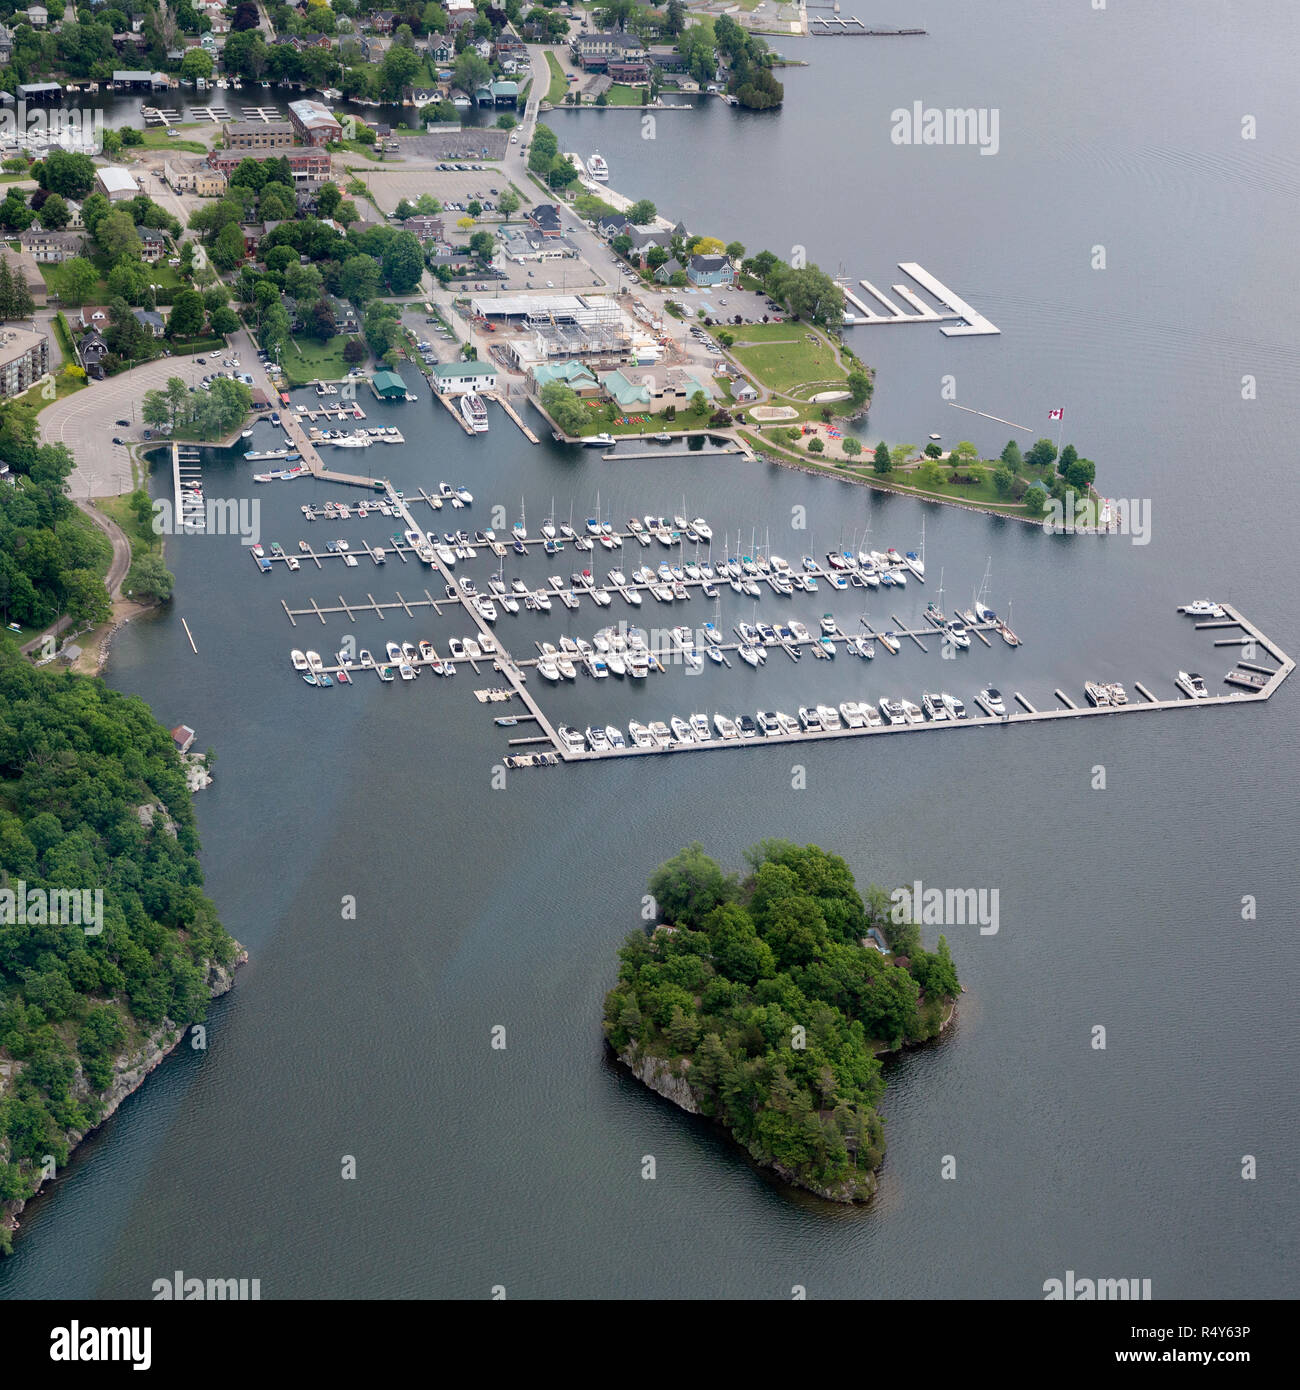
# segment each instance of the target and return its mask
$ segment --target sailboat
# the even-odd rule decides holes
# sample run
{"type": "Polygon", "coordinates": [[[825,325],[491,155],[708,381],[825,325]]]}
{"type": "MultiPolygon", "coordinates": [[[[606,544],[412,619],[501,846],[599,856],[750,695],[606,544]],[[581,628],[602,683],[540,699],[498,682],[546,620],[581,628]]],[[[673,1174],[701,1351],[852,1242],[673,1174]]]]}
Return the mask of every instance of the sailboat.
{"type": "Polygon", "coordinates": [[[991,567],[991,555],[986,565],[986,569],[974,605],[974,612],[978,621],[991,623],[997,620],[995,611],[988,607],[985,601],[988,595],[988,590],[991,567]]]}
{"type": "Polygon", "coordinates": [[[524,497],[521,497],[521,516],[519,521],[514,524],[512,529],[514,537],[521,542],[526,540],[527,536],[525,517],[524,497]]]}
{"type": "Polygon", "coordinates": [[[941,571],[938,601],[928,603],[926,609],[925,616],[939,627],[943,627],[946,621],[946,617],[942,609],[942,599],[944,591],[943,581],[944,571],[941,566],[941,571]]]}
{"type": "Polygon", "coordinates": [[[547,517],[542,524],[541,529],[541,533],[546,540],[554,541],[556,534],[556,528],[554,520],[554,497],[552,497],[550,511],[547,517]]]}
{"type": "Polygon", "coordinates": [[[904,562],[920,580],[924,581],[925,527],[925,519],[923,514],[920,547],[920,553],[909,551],[905,553],[904,562]]]}
{"type": "Polygon", "coordinates": [[[598,491],[596,504],[595,515],[586,519],[585,525],[588,533],[592,536],[598,536],[601,534],[600,515],[600,495],[598,491]]]}

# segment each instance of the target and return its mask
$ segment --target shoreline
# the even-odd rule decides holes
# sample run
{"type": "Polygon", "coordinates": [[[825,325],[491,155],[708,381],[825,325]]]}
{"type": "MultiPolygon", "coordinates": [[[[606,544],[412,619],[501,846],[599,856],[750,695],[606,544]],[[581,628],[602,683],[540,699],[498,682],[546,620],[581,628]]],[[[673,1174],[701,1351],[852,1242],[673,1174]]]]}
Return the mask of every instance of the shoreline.
{"type": "MultiPolygon", "coordinates": [[[[146,1034],[143,1044],[134,1052],[123,1052],[114,1059],[115,1078],[100,1096],[105,1105],[100,1116],[86,1131],[68,1130],[65,1136],[69,1144],[68,1160],[85,1139],[114,1115],[126,1099],[140,1089],[148,1078],[178,1047],[188,1031],[188,1025],[182,1027],[165,1018],[158,1027],[146,1034]]],[[[30,1196],[0,1203],[0,1258],[7,1252],[5,1247],[20,1228],[19,1216],[30,1202],[45,1194],[47,1187],[57,1181],[57,1174],[42,1180],[30,1196]]],[[[225,967],[210,959],[206,965],[210,1000],[222,997],[233,988],[235,971],[249,960],[249,951],[236,941],[236,954],[230,966],[225,967]]]]}
{"type": "MultiPolygon", "coordinates": [[[[733,1147],[743,1153],[750,1165],[761,1173],[773,1173],[788,1187],[846,1206],[869,1204],[878,1189],[879,1166],[847,1180],[835,1188],[816,1188],[801,1181],[790,1171],[774,1160],[758,1157],[750,1151],[720,1119],[703,1115],[686,1075],[678,1069],[679,1059],[667,1059],[643,1051],[634,1044],[618,1053],[606,1039],[604,1045],[611,1056],[646,1088],[689,1114],[699,1116],[721,1131],[733,1147]]],[[[876,1057],[900,1055],[910,1050],[938,1042],[957,1016],[957,998],[948,1000],[948,1009],[934,1037],[914,1041],[906,1040],[897,1048],[877,1048],[872,1050],[876,1057]]]]}

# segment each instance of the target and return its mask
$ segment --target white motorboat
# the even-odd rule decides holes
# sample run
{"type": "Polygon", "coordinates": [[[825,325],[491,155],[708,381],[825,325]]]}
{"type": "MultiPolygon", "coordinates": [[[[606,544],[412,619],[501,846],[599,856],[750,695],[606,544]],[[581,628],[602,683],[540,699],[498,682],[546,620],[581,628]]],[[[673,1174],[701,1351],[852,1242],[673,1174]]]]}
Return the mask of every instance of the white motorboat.
{"type": "Polygon", "coordinates": [[[720,713],[715,713],[713,719],[715,729],[721,739],[729,741],[739,738],[739,733],[735,722],[728,717],[720,713]]]}
{"type": "Polygon", "coordinates": [[[696,742],[706,742],[712,739],[712,731],[707,714],[701,713],[693,713],[690,717],[689,723],[696,742]]]}
{"type": "Polygon", "coordinates": [[[941,698],[945,709],[953,720],[959,720],[966,717],[966,709],[963,702],[958,698],[946,692],[942,692],[941,698]]]}
{"type": "Polygon", "coordinates": [[[310,668],[306,656],[301,650],[294,649],[291,652],[291,662],[295,671],[305,672],[310,668]]]}
{"type": "Polygon", "coordinates": [[[996,716],[1003,716],[1006,712],[1006,708],[999,690],[990,686],[980,691],[980,697],[984,705],[996,716]]]}
{"type": "Polygon", "coordinates": [[[1183,610],[1186,615],[1195,617],[1222,618],[1226,615],[1221,605],[1206,599],[1200,599],[1186,606],[1183,610]]]}
{"type": "Polygon", "coordinates": [[[1177,675],[1175,684],[1192,699],[1209,698],[1209,692],[1204,680],[1199,674],[1180,670],[1177,675]]]}

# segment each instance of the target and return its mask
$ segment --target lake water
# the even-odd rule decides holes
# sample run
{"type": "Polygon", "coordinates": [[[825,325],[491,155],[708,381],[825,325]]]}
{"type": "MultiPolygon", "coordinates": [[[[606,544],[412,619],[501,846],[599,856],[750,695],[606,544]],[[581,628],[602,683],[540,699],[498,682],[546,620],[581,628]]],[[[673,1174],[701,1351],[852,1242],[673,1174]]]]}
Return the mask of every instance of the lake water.
{"type": "MultiPolygon", "coordinates": [[[[450,618],[289,624],[280,605],[423,593],[414,565],[261,576],[232,537],[172,543],[176,603],[118,635],[107,677],[217,750],[216,783],[196,798],[209,891],[253,959],[212,1014],[207,1055],[178,1054],[82,1149],[51,1195],[28,1208],[15,1257],[0,1265],[0,1296],[144,1296],[169,1273],[261,1278],[264,1297],[485,1297],[499,1283],[514,1297],[786,1297],[795,1283],[815,1297],[1041,1296],[1043,1280],[1065,1272],[1151,1278],[1156,1298],[1295,1295],[1293,932],[1299,753],[1294,679],[1268,705],[651,759],[491,777],[507,746],[467,667],[453,680],[313,693],[288,668],[287,649],[468,633],[450,618]],[[882,1190],[868,1210],[833,1208],[758,1175],[725,1140],[621,1075],[601,1054],[599,1010],[652,867],[695,838],[730,867],[755,840],[774,834],[838,850],[867,882],[999,888],[1000,932],[948,931],[967,995],[942,1042],[890,1062],[882,1190]]],[[[848,330],[878,377],[870,439],[969,438],[995,453],[1011,431],[948,406],[941,382],[954,376],[958,401],[1048,434],[1051,406],[1111,497],[1153,499],[1151,544],[1067,537],[732,458],[602,462],[597,451],[529,445],[494,407],[490,435],[472,440],[431,403],[363,406],[406,432],[407,445],[342,455],[339,467],[375,467],[404,488],[466,482],[476,502],[437,529],[557,517],[682,511],[795,559],[870,532],[870,547],[916,548],[924,516],[929,585],[868,597],[873,620],[917,618],[943,572],[946,605],[967,604],[991,557],[992,606],[1012,611],[1024,648],[789,664],[571,685],[541,696],[553,718],[576,724],[951,690],[967,699],[989,682],[1041,704],[1095,676],[1170,694],[1179,666],[1219,681],[1231,662],[1173,608],[1203,594],[1230,601],[1294,654],[1299,590],[1291,554],[1296,292],[1290,260],[1298,174],[1291,7],[1219,5],[976,7],[937,0],[876,19],[929,28],[926,39],[782,43],[814,65],[785,73],[788,106],[777,115],[708,108],[660,117],[649,141],[632,113],[556,113],[562,148],[601,149],[619,191],[651,198],[690,226],[890,286],[897,261],[917,260],[1001,327],[1001,337],[952,342],[926,326],[848,330]],[[999,108],[1000,152],[891,145],[889,113],[913,103],[999,108]]],[[[392,522],[303,523],[299,505],[341,493],[314,482],[251,487],[242,457],[204,464],[209,495],[257,495],[264,540],[385,539],[392,522]]],[[[712,617],[698,597],[682,613],[655,605],[501,619],[511,648],[627,618],[648,627],[712,617]]],[[[758,612],[857,623],[862,591],[760,602],[758,612]]],[[[752,617],[753,603],[723,590],[722,626],[752,617]]],[[[561,574],[618,558],[568,552],[548,565],[561,574]]],[[[509,557],[504,572],[542,579],[549,562],[509,557]]]]}

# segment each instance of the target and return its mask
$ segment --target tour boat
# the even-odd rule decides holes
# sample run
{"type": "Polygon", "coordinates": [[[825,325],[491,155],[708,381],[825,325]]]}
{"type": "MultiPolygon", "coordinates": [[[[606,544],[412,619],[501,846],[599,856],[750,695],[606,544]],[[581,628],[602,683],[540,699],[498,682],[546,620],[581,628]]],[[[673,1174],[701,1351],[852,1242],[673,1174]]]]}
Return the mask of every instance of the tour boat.
{"type": "Polygon", "coordinates": [[[588,173],[592,179],[602,183],[609,182],[609,171],[607,161],[597,152],[593,152],[589,157],[587,164],[588,173]]]}
{"type": "Polygon", "coordinates": [[[489,427],[488,415],[484,401],[475,393],[466,393],[460,396],[459,406],[462,417],[473,433],[487,432],[489,427]]]}

